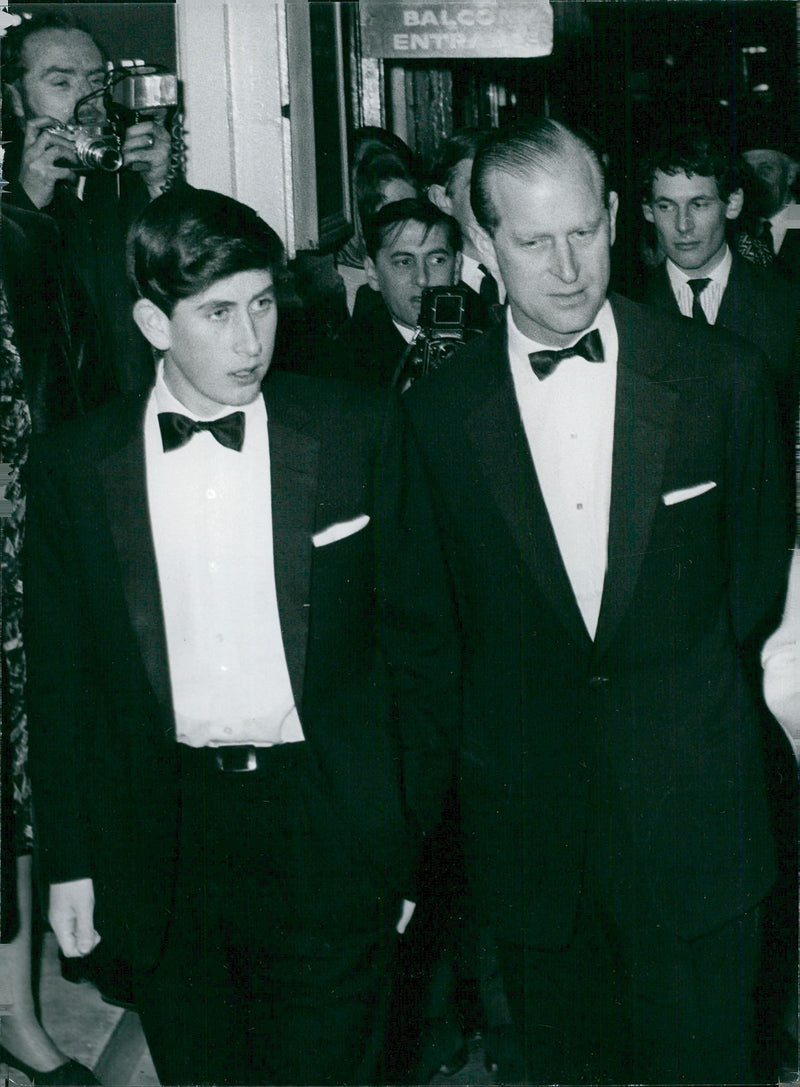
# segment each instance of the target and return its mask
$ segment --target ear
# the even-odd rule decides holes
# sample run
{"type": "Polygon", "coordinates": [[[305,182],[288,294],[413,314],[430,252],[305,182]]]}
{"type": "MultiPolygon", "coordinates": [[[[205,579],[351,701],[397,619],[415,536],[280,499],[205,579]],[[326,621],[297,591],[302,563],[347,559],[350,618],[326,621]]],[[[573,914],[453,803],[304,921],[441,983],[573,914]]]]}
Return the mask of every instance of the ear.
{"type": "Polygon", "coordinates": [[[447,194],[445,188],[441,185],[437,184],[433,184],[428,187],[427,193],[428,198],[437,208],[446,214],[452,215],[452,200],[447,194]]]}
{"type": "Polygon", "coordinates": [[[613,246],[616,236],[616,221],[619,203],[618,194],[612,191],[608,195],[609,232],[609,244],[613,246]]]}
{"type": "Polygon", "coordinates": [[[367,276],[367,281],[370,287],[375,291],[380,292],[380,287],[376,267],[372,258],[367,255],[364,258],[364,269],[367,276]]]}
{"type": "Polygon", "coordinates": [[[133,317],[136,325],[155,350],[162,352],[167,351],[171,345],[171,335],[170,320],[161,309],[148,299],[141,298],[136,301],[133,310],[133,317]]]}
{"type": "Polygon", "coordinates": [[[743,208],[744,198],[743,190],[740,188],[731,193],[727,201],[725,215],[728,220],[735,220],[740,214],[743,208]]]}
{"type": "Polygon", "coordinates": [[[492,237],[483,227],[477,225],[474,234],[473,240],[481,260],[487,267],[494,268],[498,267],[496,252],[492,237]]]}
{"type": "Polygon", "coordinates": [[[3,84],[3,93],[11,101],[14,114],[19,121],[24,123],[25,119],[25,112],[22,97],[19,88],[16,84],[3,84]]]}
{"type": "Polygon", "coordinates": [[[653,223],[655,222],[652,206],[650,204],[642,203],[642,211],[644,219],[648,222],[653,223]]]}

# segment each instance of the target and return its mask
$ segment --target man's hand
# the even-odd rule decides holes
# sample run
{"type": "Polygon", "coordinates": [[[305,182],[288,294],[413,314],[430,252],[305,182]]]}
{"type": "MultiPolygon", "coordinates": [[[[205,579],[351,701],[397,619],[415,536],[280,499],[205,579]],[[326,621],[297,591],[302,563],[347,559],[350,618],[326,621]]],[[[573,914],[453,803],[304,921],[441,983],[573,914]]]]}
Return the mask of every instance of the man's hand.
{"type": "Polygon", "coordinates": [[[123,148],[124,166],[141,173],[151,198],[160,195],[167,180],[170,162],[171,142],[170,135],[159,120],[153,119],[133,125],[126,130],[123,148]]]}
{"type": "Polygon", "coordinates": [[[69,144],[50,131],[58,123],[51,118],[41,117],[29,120],[26,124],[19,177],[19,183],[33,204],[40,209],[45,207],[52,201],[56,182],[60,180],[75,180],[77,175],[67,167],[55,165],[55,161],[70,157],[69,144]]]}
{"type": "Polygon", "coordinates": [[[63,953],[66,957],[76,957],[88,955],[102,939],[94,929],[93,914],[95,900],[92,879],[85,878],[79,880],[51,884],[48,918],[63,953]]]}

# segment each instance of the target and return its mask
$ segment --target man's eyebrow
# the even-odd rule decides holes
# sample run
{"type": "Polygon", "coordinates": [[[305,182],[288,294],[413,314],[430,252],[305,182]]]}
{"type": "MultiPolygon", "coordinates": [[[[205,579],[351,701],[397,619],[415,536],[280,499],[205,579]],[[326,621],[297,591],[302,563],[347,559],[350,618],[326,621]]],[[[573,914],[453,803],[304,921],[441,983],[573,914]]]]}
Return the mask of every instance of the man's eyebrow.
{"type": "MultiPolygon", "coordinates": [[[[42,73],[44,77],[54,74],[74,75],[78,70],[74,67],[65,67],[58,65],[52,65],[42,73]]],[[[87,70],[87,75],[104,74],[105,69],[101,66],[87,70]]]]}

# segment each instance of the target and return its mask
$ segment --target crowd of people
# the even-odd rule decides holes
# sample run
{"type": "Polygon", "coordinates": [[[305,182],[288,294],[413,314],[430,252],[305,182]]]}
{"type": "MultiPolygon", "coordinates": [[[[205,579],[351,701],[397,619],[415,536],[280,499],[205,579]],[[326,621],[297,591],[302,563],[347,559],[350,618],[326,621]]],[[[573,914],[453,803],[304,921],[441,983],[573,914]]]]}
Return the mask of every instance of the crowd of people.
{"type": "Polygon", "coordinates": [[[281,239],[249,206],[176,177],[169,129],[158,115],[125,130],[118,173],[82,168],[58,126],[103,122],[104,53],[89,31],[69,15],[44,13],[23,20],[2,38],[6,147],[0,316],[3,780],[0,1059],[40,1084],[97,1084],[95,1074],[60,1050],[41,1023],[35,989],[44,913],[69,964],[139,1015],[160,1082],[180,1085],[424,1083],[462,1068],[477,1031],[495,1082],[537,1084],[759,1084],[797,1068],[800,561],[797,542],[800,215],[794,149],[777,125],[742,121],[736,145],[698,122],[665,125],[639,163],[642,263],[633,298],[614,288],[611,257],[619,207],[610,155],[586,133],[552,118],[529,118],[505,129],[456,131],[424,170],[394,134],[372,126],[355,132],[351,152],[355,233],[314,276],[286,267],[281,239]],[[435,319],[437,298],[459,317],[435,319]]]}

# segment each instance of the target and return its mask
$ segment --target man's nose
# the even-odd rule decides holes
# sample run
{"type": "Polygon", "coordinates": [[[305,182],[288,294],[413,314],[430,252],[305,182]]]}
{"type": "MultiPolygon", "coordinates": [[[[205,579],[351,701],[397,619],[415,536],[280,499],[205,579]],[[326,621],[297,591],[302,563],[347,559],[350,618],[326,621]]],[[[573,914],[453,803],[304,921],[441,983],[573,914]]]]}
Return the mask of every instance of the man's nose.
{"type": "Polygon", "coordinates": [[[552,269],[555,276],[564,282],[569,283],[575,282],[578,277],[578,264],[569,241],[565,239],[561,241],[556,241],[553,252],[552,269]]]}
{"type": "Polygon", "coordinates": [[[688,208],[679,208],[677,212],[677,228],[678,232],[684,234],[690,232],[693,227],[693,217],[690,209],[688,208]]]}
{"type": "Polygon", "coordinates": [[[86,124],[101,123],[105,118],[105,110],[102,98],[102,91],[98,91],[94,96],[85,100],[87,95],[92,95],[96,90],[87,81],[77,99],[74,108],[75,121],[80,124],[86,124]]]}
{"type": "Polygon", "coordinates": [[[258,355],[261,350],[261,341],[255,323],[249,314],[242,317],[237,326],[234,348],[236,352],[250,357],[258,355]]]}
{"type": "Polygon", "coordinates": [[[416,277],[416,282],[418,286],[423,287],[427,286],[429,282],[429,271],[424,261],[422,261],[417,266],[415,271],[416,277]]]}

